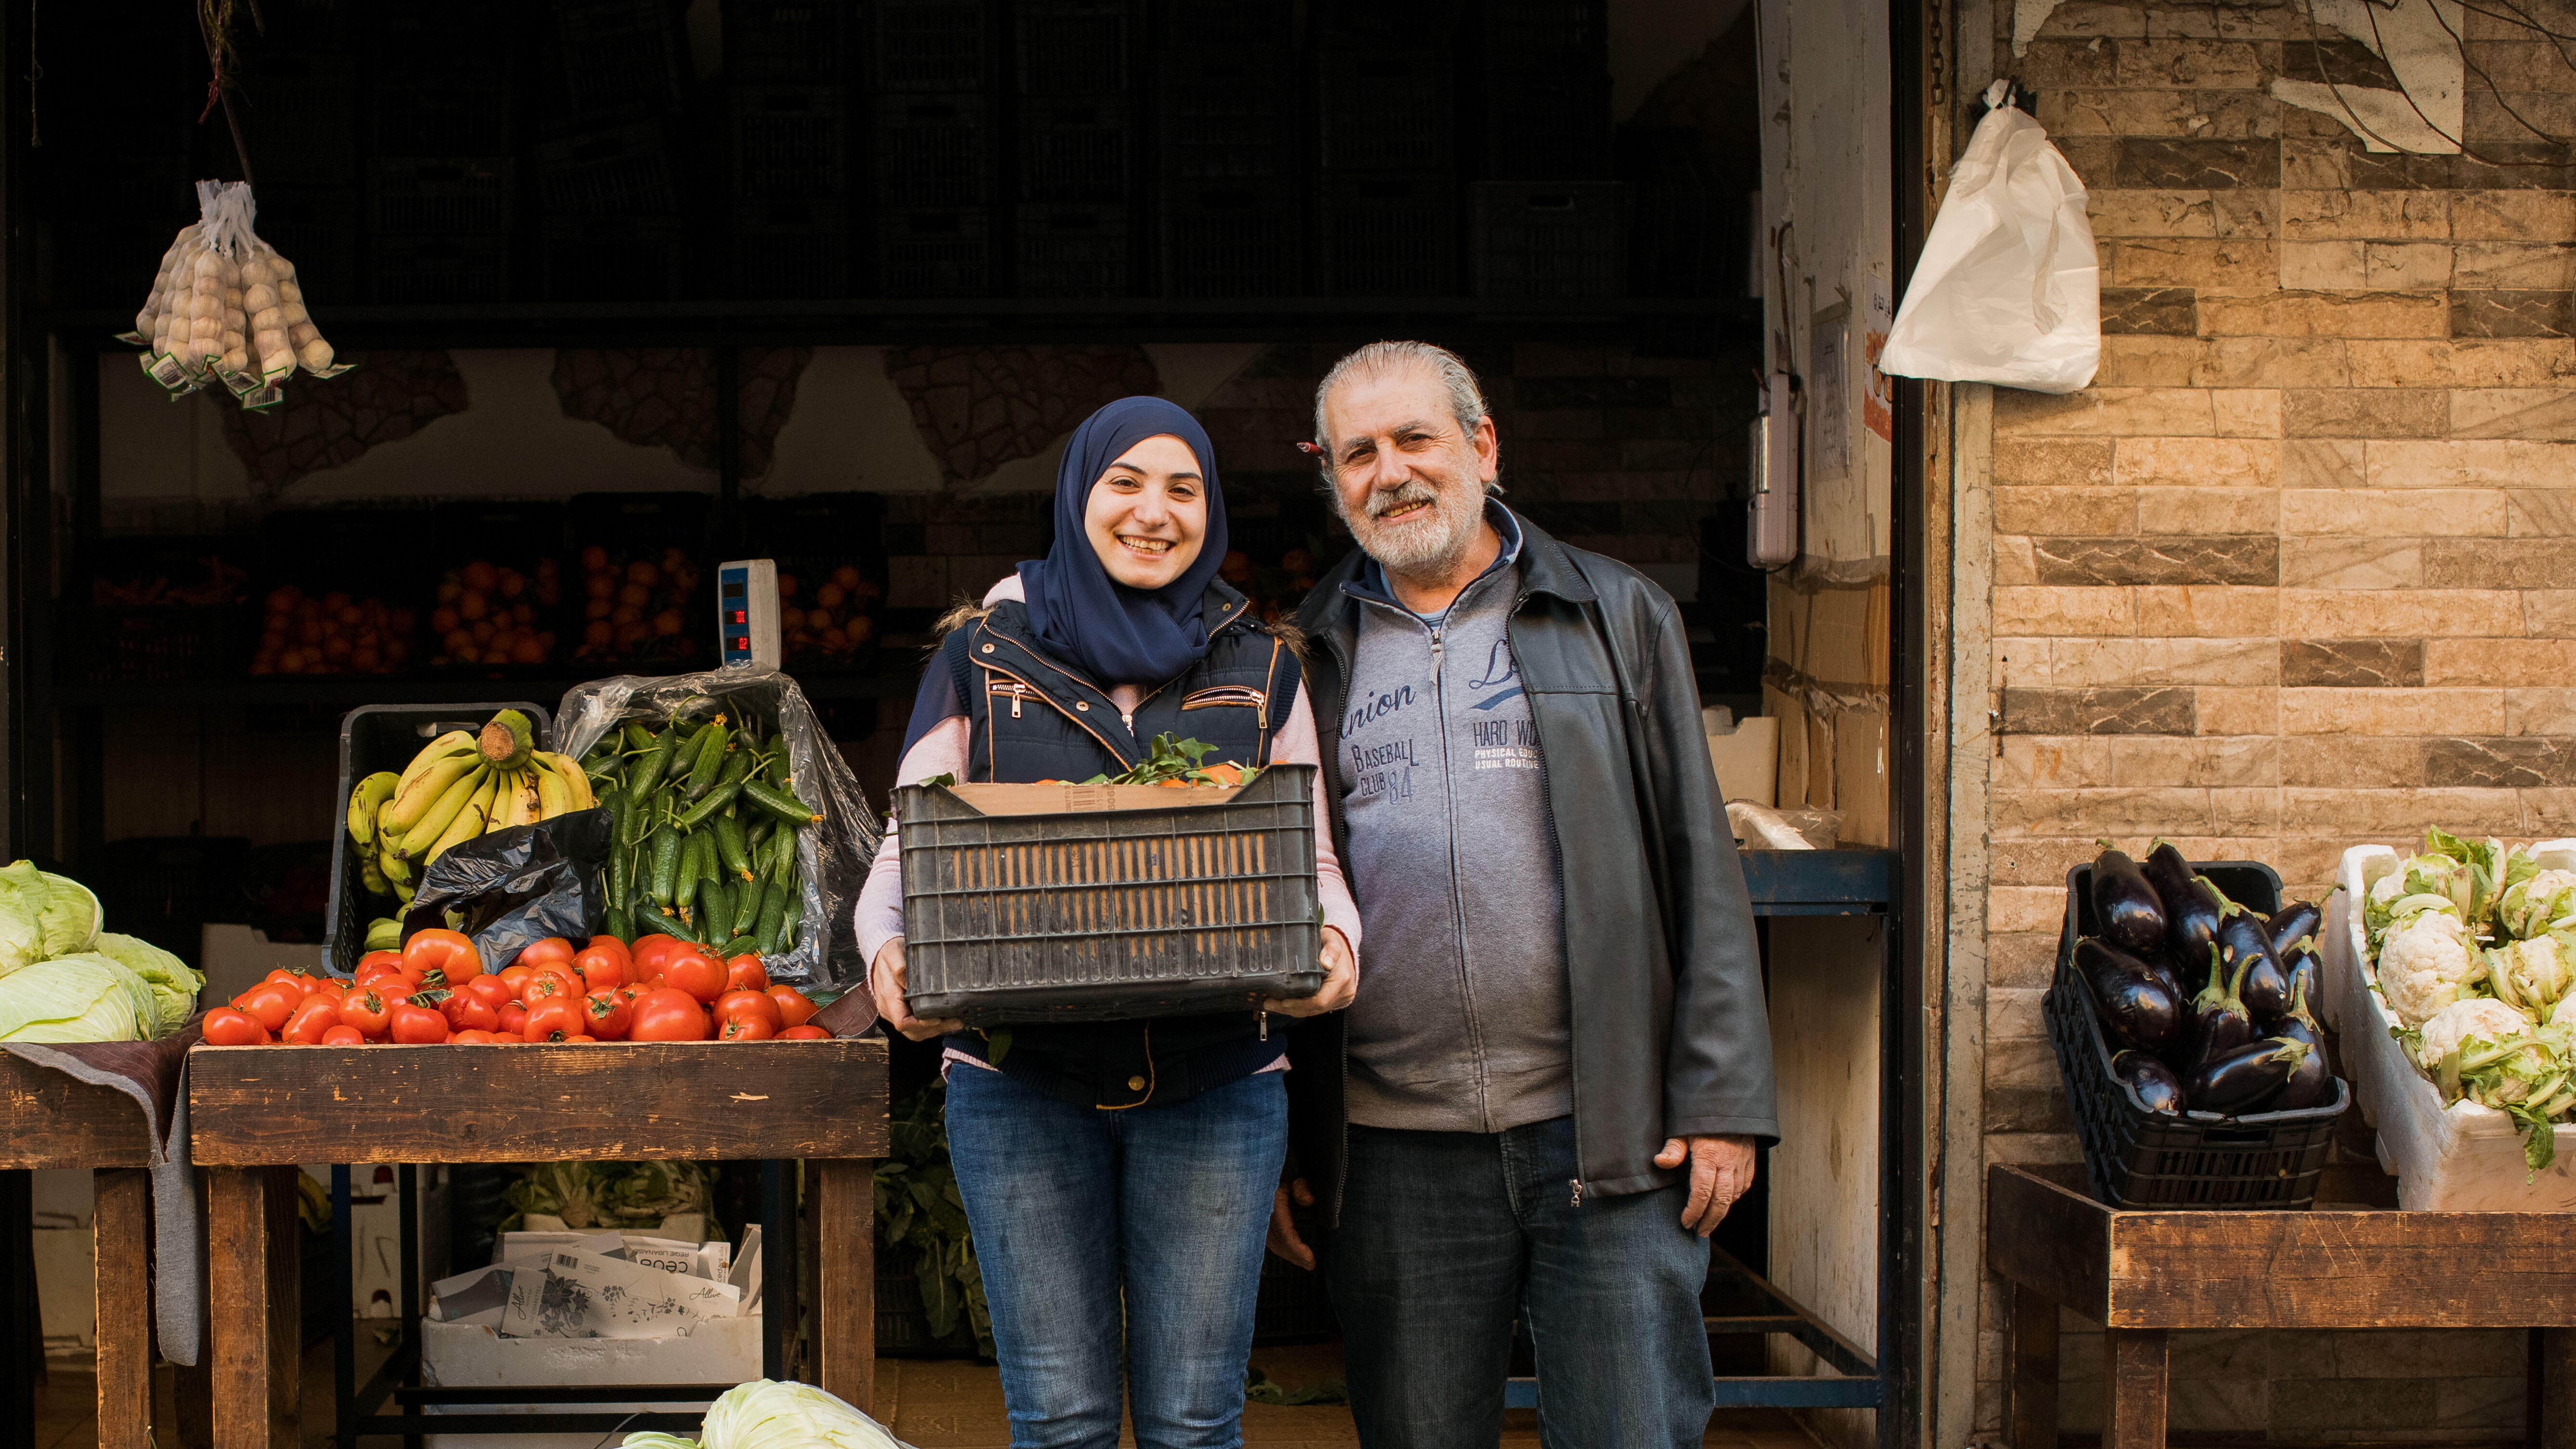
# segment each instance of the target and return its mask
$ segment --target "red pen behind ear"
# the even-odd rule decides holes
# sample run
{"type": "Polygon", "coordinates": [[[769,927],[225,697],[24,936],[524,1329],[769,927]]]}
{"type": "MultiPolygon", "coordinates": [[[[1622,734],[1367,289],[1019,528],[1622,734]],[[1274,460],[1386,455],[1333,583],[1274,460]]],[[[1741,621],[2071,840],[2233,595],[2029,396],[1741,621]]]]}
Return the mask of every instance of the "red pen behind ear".
{"type": "Polygon", "coordinates": [[[1311,456],[1320,457],[1324,456],[1324,449],[1313,441],[1299,440],[1294,445],[1297,449],[1311,456]]]}

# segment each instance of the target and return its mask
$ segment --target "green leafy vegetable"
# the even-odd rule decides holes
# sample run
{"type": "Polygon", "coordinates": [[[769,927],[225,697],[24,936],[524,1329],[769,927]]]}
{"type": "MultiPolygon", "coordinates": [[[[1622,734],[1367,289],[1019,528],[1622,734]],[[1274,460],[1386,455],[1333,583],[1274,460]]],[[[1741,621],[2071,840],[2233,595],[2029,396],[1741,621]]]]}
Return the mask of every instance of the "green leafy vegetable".
{"type": "Polygon", "coordinates": [[[142,978],[109,956],[94,953],[77,953],[19,968],[0,981],[0,1040],[45,1043],[65,1043],[144,1040],[157,1025],[159,1008],[152,989],[142,978]]]}
{"type": "Polygon", "coordinates": [[[944,1338],[955,1331],[961,1318],[969,1325],[982,1355],[994,1354],[989,1309],[960,1194],[950,1162],[944,1122],[944,1086],[934,1081],[902,1105],[890,1122],[890,1154],[874,1171],[874,1197],[879,1239],[886,1252],[904,1251],[914,1259],[926,1318],[934,1336],[944,1338]]]}
{"type": "Polygon", "coordinates": [[[157,1004],[156,1022],[147,1037],[157,1040],[181,1028],[193,1013],[205,978],[169,952],[138,938],[103,931],[97,938],[96,951],[118,961],[150,985],[157,1004]]]}

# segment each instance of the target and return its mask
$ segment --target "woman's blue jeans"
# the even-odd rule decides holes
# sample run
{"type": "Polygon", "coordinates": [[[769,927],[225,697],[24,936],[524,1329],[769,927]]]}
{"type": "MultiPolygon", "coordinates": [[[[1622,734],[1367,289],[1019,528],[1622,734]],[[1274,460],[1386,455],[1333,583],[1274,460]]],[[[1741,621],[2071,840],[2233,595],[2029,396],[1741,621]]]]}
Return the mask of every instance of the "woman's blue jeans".
{"type": "Polygon", "coordinates": [[[1241,1444],[1240,1422],[1268,1216],[1286,1151],[1287,1113],[1282,1075],[1258,1074],[1173,1104],[1109,1110],[1067,1104],[994,1071],[960,1064],[948,1073],[947,1123],[951,1154],[983,1276],[1015,1449],[1116,1449],[1125,1380],[1138,1449],[1232,1449],[1241,1444]]]}

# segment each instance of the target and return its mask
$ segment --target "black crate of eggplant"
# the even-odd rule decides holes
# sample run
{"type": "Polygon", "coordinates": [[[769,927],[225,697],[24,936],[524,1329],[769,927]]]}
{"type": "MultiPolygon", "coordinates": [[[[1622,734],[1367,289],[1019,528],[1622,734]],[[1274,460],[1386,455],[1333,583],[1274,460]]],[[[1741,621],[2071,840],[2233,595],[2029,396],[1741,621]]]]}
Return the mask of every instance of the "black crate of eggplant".
{"type": "Polygon", "coordinates": [[[2068,1092],[2093,1194],[2113,1208],[2298,1209],[2310,1206],[2351,1088],[2333,1073],[2316,1019],[2319,911],[2309,902],[2281,903],[2278,875],[2254,862],[2186,862],[2170,844],[2159,843],[2143,863],[2115,850],[2069,872],[2067,911],[2044,1017],[2068,1092]]]}

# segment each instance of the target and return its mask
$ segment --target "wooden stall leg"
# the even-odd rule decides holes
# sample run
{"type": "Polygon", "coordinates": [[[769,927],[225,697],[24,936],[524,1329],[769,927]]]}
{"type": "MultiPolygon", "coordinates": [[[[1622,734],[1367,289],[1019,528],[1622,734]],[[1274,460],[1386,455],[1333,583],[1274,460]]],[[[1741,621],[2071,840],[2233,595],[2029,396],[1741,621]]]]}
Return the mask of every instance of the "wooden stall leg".
{"type": "Polygon", "coordinates": [[[301,1315],[298,1291],[294,1167],[215,1168],[209,1172],[208,1269],[214,1431],[218,1449],[257,1449],[300,1443],[301,1315]]]}
{"type": "Polygon", "coordinates": [[[96,1359],[96,1408],[99,1449],[152,1449],[152,1306],[148,1265],[150,1177],[137,1169],[102,1169],[94,1172],[95,1206],[93,1222],[96,1359]]]}
{"type": "Polygon", "coordinates": [[[2009,1338],[2008,1419],[2011,1449],[2054,1449],[2058,1431],[2058,1393],[2060,1378],[2059,1305],[2026,1286],[2013,1284],[2008,1328],[2009,1338]]]}
{"type": "Polygon", "coordinates": [[[875,1362],[873,1284],[873,1163],[865,1160],[812,1160],[818,1232],[818,1302],[814,1305],[818,1387],[867,1412],[872,1412],[875,1362]]]}
{"type": "Polygon", "coordinates": [[[2536,1381],[2536,1419],[2528,1428],[2527,1442],[2541,1449],[2576,1449],[2576,1329],[2533,1329],[2534,1343],[2531,1365],[2536,1381]]]}
{"type": "Polygon", "coordinates": [[[2168,1407],[2168,1346],[2166,1330],[2113,1329],[2105,1331],[2105,1399],[2102,1449],[2164,1449],[2168,1407]]]}

